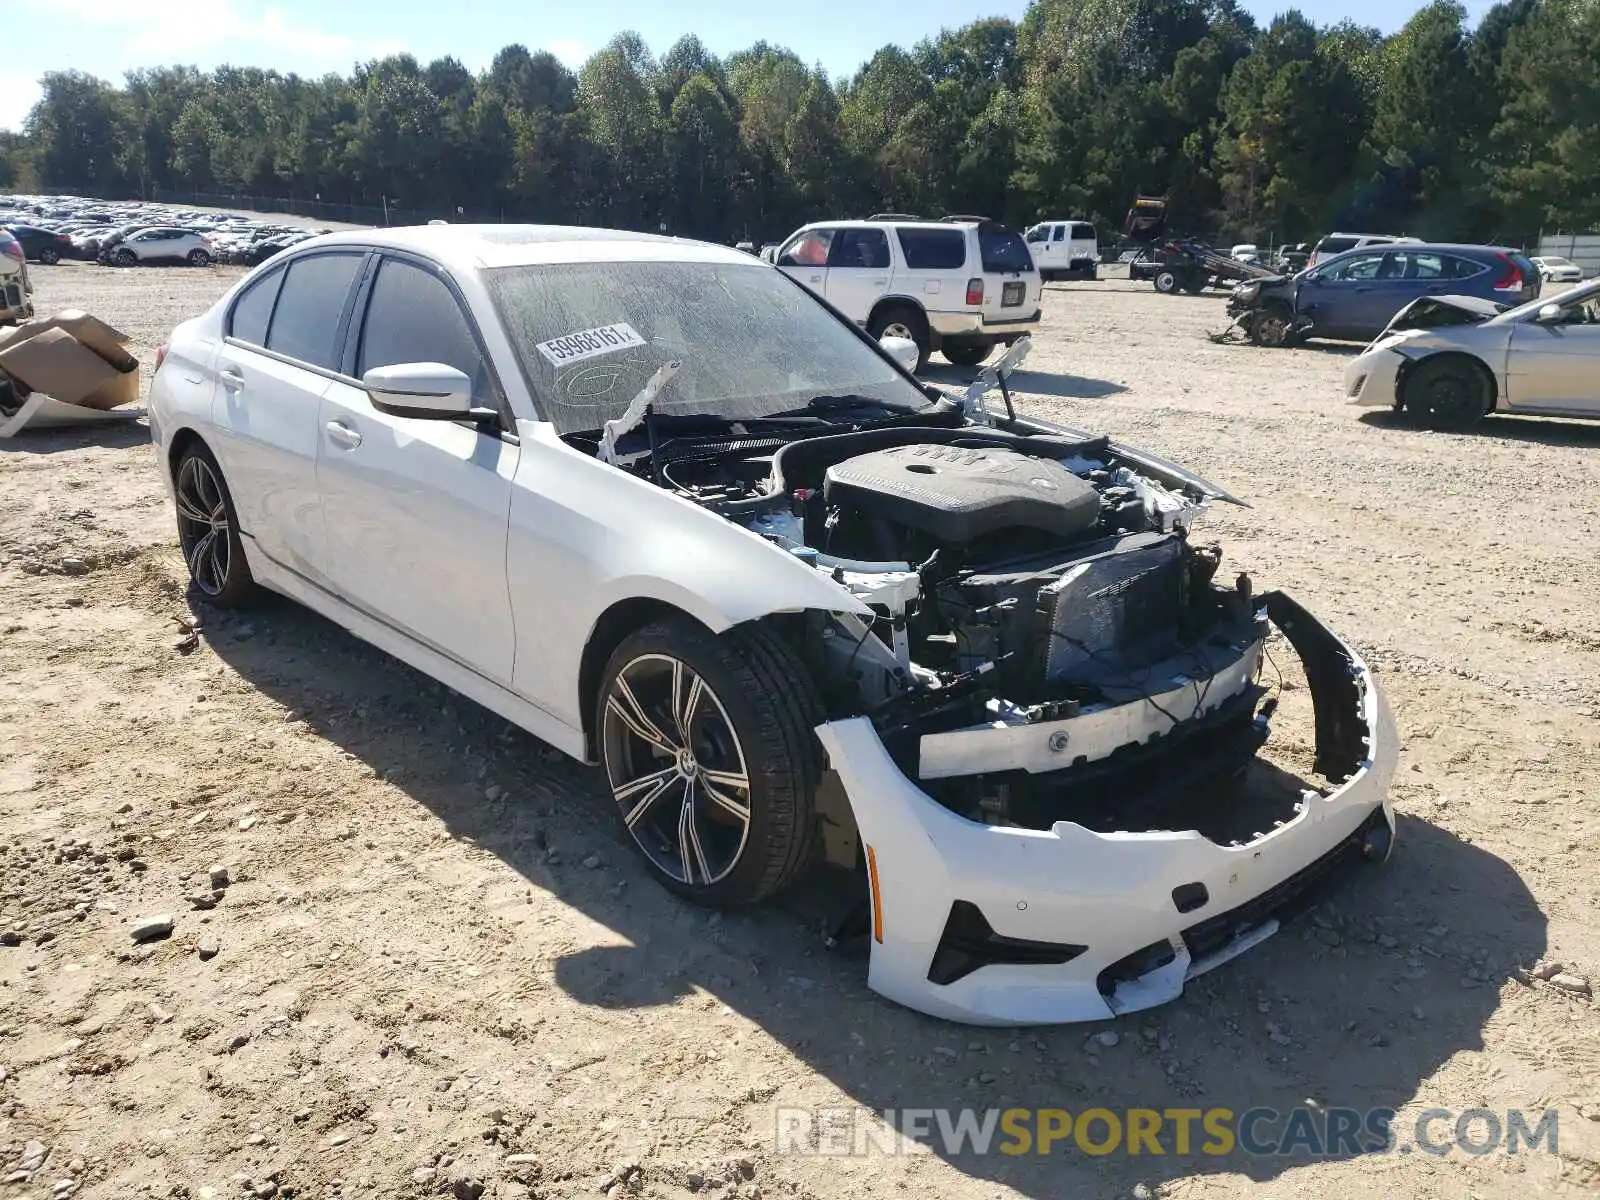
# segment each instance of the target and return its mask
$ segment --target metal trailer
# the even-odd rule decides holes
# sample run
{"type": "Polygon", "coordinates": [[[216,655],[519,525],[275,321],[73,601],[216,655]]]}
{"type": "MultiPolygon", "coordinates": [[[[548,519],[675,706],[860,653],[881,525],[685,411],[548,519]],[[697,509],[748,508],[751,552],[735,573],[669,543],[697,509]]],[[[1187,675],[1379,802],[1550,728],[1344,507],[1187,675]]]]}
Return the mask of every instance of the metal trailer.
{"type": "Polygon", "coordinates": [[[1270,267],[1238,261],[1226,253],[1193,239],[1179,239],[1156,248],[1151,256],[1156,260],[1152,271],[1148,266],[1144,273],[1151,279],[1156,290],[1163,294],[1175,294],[1182,291],[1197,295],[1215,281],[1244,281],[1276,277],[1280,273],[1270,267]]]}

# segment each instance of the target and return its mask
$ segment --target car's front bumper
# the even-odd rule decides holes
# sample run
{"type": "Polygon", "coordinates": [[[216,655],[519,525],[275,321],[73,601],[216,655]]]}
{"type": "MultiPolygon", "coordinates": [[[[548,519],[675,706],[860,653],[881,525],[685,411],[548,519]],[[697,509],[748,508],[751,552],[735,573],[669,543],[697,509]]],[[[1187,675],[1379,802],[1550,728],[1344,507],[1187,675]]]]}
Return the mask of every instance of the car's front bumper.
{"type": "Polygon", "coordinates": [[[1368,350],[1350,362],[1344,373],[1344,392],[1349,403],[1365,407],[1395,407],[1398,402],[1398,381],[1400,372],[1408,360],[1394,348],[1379,347],[1368,350]]]}
{"type": "Polygon", "coordinates": [[[846,790],[868,860],[874,913],[868,986],[891,999],[932,1015],[975,1024],[1022,1025],[1105,1019],[1179,997],[1187,980],[1226,961],[1277,931],[1276,913],[1327,870],[1350,858],[1386,856],[1394,832],[1387,792],[1398,754],[1393,722],[1375,679],[1356,654],[1295,603],[1279,595],[1274,618],[1301,651],[1317,706],[1319,760],[1340,742],[1354,771],[1329,795],[1309,791],[1296,816],[1247,844],[1219,845],[1193,831],[1098,833],[1066,820],[1047,830],[983,825],[942,807],[897,768],[866,717],[820,725],[818,734],[846,790]],[[966,970],[951,965],[964,954],[966,970]]]}

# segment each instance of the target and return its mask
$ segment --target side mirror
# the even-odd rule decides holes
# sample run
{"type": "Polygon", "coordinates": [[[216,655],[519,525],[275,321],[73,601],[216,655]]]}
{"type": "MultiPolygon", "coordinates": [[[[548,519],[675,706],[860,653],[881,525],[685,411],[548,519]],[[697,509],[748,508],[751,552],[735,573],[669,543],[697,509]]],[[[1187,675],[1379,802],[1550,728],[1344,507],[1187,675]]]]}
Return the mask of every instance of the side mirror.
{"type": "Polygon", "coordinates": [[[897,337],[885,337],[880,340],[881,347],[907,372],[914,372],[920,357],[920,352],[916,342],[910,339],[897,337]]]}
{"type": "Polygon", "coordinates": [[[362,376],[362,384],[376,408],[391,415],[424,419],[456,420],[470,416],[472,409],[472,381],[460,370],[441,363],[422,362],[372,368],[362,376]]]}
{"type": "Polygon", "coordinates": [[[1561,305],[1554,303],[1548,303],[1541,306],[1537,312],[1535,320],[1539,323],[1560,323],[1564,317],[1564,311],[1561,305]]]}

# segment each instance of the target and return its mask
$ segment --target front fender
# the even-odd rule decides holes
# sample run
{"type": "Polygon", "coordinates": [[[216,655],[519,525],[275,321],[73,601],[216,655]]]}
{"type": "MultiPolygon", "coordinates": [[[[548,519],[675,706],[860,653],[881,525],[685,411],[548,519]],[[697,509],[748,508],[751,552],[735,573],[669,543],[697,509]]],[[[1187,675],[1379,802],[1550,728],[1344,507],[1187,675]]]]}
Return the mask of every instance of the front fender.
{"type": "Polygon", "coordinates": [[[576,728],[582,725],[580,670],[585,647],[604,613],[628,600],[653,600],[682,611],[716,632],[772,614],[812,609],[868,615],[870,610],[830,578],[761,537],[681,497],[570,448],[545,423],[519,422],[522,450],[509,515],[507,573],[517,629],[516,689],[576,728]]]}

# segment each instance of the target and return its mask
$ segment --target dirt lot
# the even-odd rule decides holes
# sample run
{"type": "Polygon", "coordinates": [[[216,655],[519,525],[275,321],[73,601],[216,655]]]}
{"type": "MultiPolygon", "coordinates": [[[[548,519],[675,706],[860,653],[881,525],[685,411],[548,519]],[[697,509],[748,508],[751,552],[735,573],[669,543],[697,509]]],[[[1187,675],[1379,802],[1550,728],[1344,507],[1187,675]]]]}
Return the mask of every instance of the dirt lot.
{"type": "MultiPolygon", "coordinates": [[[[1214,347],[1201,336],[1223,322],[1218,298],[1159,298],[1148,286],[1107,282],[1050,289],[1047,327],[1023,377],[1029,409],[1104,430],[1188,464],[1251,499],[1210,517],[1231,569],[1294,592],[1352,638],[1381,671],[1403,733],[1400,842],[1388,867],[1363,872],[1308,920],[1193,985],[1183,1002],[1108,1026],[989,1031],[952,1027],[893,1007],[865,990],[863,964],[823,950],[829,880],[758,914],[718,917],[679,905],[650,883],[619,841],[589,774],[306,611],[278,602],[240,619],[203,612],[198,648],[180,650],[190,618],[170,513],[142,427],[22,439],[0,448],[0,932],[22,943],[0,948],[0,1198],[95,1196],[574,1196],[855,1197],[1482,1197],[1600,1192],[1600,1008],[1524,970],[1546,962],[1600,982],[1600,747],[1600,427],[1497,418],[1471,437],[1422,433],[1339,402],[1344,351],[1214,347]],[[1065,1146],[1049,1157],[923,1151],[836,1160],[774,1152],[777,1106],[1287,1109],[1305,1103],[1398,1109],[1403,1143],[1420,1109],[1559,1109],[1559,1151],[1300,1157],[1089,1155],[1065,1146]],[[128,922],[159,913],[177,917],[172,938],[136,947],[128,922]],[[214,908],[209,868],[229,871],[214,908]]],[[[171,325],[208,305],[235,272],[72,266],[36,271],[41,310],[80,305],[130,332],[146,364],[171,325]]]]}

